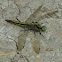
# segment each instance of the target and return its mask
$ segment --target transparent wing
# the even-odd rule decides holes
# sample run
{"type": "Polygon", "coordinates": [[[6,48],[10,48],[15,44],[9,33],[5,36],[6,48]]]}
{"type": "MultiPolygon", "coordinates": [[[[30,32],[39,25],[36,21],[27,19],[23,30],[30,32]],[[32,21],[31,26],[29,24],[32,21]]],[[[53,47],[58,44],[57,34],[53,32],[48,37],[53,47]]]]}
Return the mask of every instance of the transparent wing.
{"type": "Polygon", "coordinates": [[[24,48],[26,41],[26,37],[28,34],[27,30],[26,32],[22,31],[20,31],[18,39],[18,48],[20,51],[24,48]]]}
{"type": "MultiPolygon", "coordinates": [[[[27,34],[30,39],[30,41],[32,45],[33,49],[35,52],[35,53],[39,54],[40,50],[40,46],[41,36],[42,35],[38,34],[36,36],[32,33],[34,32],[27,32],[27,30],[24,34],[24,32],[20,32],[20,36],[18,38],[18,47],[19,51],[23,51],[22,50],[25,46],[27,36],[27,34]],[[30,35],[30,33],[31,33],[31,34],[30,35]]],[[[29,47],[29,46],[28,45],[28,47],[29,47]]]]}
{"type": "MultiPolygon", "coordinates": [[[[29,16],[29,17],[26,21],[26,22],[31,23],[32,21],[37,22],[38,22],[43,19],[52,17],[56,16],[54,17],[58,17],[56,13],[57,12],[59,12],[57,10],[53,11],[48,11],[48,9],[46,8],[42,8],[42,6],[39,6],[35,12],[29,16]]],[[[31,35],[33,36],[30,35],[30,39],[32,40],[30,40],[32,44],[32,46],[34,50],[38,55],[40,50],[40,46],[41,42],[40,44],[41,38],[40,34],[35,35],[37,36],[33,35],[35,36],[31,35]]],[[[26,31],[25,33],[20,31],[20,36],[18,38],[18,44],[19,50],[22,50],[24,47],[26,41],[26,37],[28,33],[26,31]]]]}
{"type": "Polygon", "coordinates": [[[41,35],[36,33],[36,37],[33,33],[31,33],[30,38],[31,40],[30,41],[32,44],[33,49],[35,52],[35,53],[39,54],[40,50],[41,40],[41,35]]]}
{"type": "Polygon", "coordinates": [[[55,11],[49,10],[48,9],[44,7],[44,8],[41,6],[39,6],[34,12],[34,13],[30,15],[28,19],[25,21],[31,23],[32,21],[37,22],[38,22],[43,19],[53,17],[51,18],[55,17],[58,18],[59,17],[56,13],[59,11],[57,10],[53,10],[55,11]]]}
{"type": "Polygon", "coordinates": [[[30,15],[28,19],[25,21],[31,23],[33,20],[35,23],[38,17],[38,15],[42,7],[43,6],[39,6],[34,12],[34,13],[30,15]]]}

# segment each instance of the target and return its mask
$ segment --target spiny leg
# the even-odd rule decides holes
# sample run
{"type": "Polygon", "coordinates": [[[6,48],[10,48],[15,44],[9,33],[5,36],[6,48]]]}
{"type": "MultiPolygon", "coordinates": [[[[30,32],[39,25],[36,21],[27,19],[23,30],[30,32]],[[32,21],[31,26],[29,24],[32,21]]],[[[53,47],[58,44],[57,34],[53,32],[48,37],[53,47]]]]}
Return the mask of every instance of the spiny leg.
{"type": "Polygon", "coordinates": [[[25,31],[29,31],[28,30],[24,28],[24,30],[20,30],[20,31],[24,31],[25,34],[25,31]]]}
{"type": "Polygon", "coordinates": [[[39,34],[43,36],[45,38],[41,33],[40,31],[39,34]]]}
{"type": "Polygon", "coordinates": [[[16,16],[16,18],[20,23],[20,21],[16,16]]]}
{"type": "Polygon", "coordinates": [[[34,34],[36,37],[36,32],[34,30],[34,34]]]}

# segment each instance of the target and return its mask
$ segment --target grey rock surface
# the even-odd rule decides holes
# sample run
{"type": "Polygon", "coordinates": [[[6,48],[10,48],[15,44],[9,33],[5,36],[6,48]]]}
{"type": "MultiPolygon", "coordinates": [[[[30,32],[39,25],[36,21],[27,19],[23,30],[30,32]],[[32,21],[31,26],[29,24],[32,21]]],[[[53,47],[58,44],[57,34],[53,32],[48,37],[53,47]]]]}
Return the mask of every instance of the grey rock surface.
{"type": "Polygon", "coordinates": [[[62,62],[62,0],[0,0],[0,62],[62,62]],[[37,21],[40,25],[41,23],[43,27],[44,24],[47,28],[45,32],[44,33],[43,31],[41,36],[39,33],[36,32],[35,34],[36,34],[35,36],[33,31],[28,31],[24,32],[24,29],[20,27],[9,23],[4,20],[8,19],[12,20],[17,21],[16,18],[16,17],[22,22],[27,22],[31,23],[33,20],[34,22],[37,21]]]}

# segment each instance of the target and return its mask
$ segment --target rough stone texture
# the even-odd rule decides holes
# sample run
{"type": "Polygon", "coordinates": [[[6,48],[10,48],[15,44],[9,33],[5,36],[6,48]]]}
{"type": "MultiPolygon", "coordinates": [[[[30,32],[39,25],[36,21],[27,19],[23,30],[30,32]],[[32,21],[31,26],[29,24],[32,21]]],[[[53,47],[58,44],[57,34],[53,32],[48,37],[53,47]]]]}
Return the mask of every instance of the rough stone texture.
{"type": "Polygon", "coordinates": [[[62,0],[0,0],[0,62],[62,62],[62,0]],[[43,24],[41,25],[45,25],[47,28],[47,29],[44,33],[43,31],[41,36],[39,33],[35,33],[36,35],[36,37],[32,31],[27,31],[27,34],[26,32],[24,33],[24,31],[21,31],[23,32],[20,31],[24,29],[18,26],[16,26],[6,22],[5,19],[9,19],[14,20],[16,21],[16,17],[18,17],[18,19],[22,22],[30,22],[34,20],[35,21],[36,21],[41,24],[42,22],[43,24]],[[41,6],[40,10],[36,11],[36,9],[38,9],[41,5],[42,7],[41,6]],[[24,35],[25,33],[28,35],[24,36],[23,37],[23,33],[24,35]],[[22,49],[21,47],[21,42],[23,45],[22,49]],[[32,15],[30,14],[34,14],[34,18],[32,15]],[[30,20],[29,18],[31,17],[32,19],[30,20]],[[38,18],[40,19],[37,19],[38,18]]]}

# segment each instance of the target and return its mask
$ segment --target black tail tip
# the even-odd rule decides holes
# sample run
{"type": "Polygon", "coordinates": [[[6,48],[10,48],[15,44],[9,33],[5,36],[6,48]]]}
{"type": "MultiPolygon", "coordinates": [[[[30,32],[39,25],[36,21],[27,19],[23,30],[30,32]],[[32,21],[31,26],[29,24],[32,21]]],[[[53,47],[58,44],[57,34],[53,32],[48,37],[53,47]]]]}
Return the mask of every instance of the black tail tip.
{"type": "Polygon", "coordinates": [[[7,19],[4,21],[10,22],[12,21],[7,19]]]}

